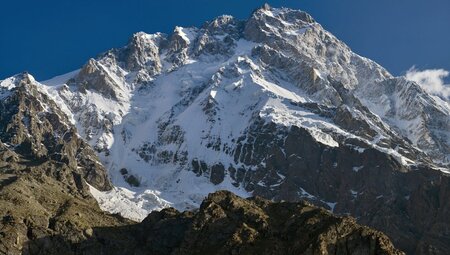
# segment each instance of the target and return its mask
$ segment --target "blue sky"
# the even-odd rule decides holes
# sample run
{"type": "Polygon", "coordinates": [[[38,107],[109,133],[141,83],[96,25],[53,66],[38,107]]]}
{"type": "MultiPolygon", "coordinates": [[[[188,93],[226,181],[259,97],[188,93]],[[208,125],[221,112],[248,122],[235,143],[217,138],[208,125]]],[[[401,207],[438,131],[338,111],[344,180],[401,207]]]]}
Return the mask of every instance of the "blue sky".
{"type": "Polygon", "coordinates": [[[303,10],[308,12],[327,29],[349,45],[357,53],[375,60],[396,75],[404,74],[410,67],[415,66],[419,69],[429,69],[442,68],[450,71],[450,0],[380,0],[376,1],[362,0],[289,0],[279,1],[231,0],[227,1],[201,0],[178,1],[172,0],[159,1],[141,0],[84,0],[72,1],[66,0],[52,1],[48,0],[36,1],[5,1],[1,2],[0,29],[0,80],[26,69],[38,79],[42,80],[77,69],[91,57],[111,48],[123,46],[133,32],[144,31],[149,33],[158,32],[170,33],[175,25],[188,26],[200,26],[203,22],[222,14],[229,14],[241,19],[247,18],[253,10],[266,2],[275,7],[284,6],[303,10]]]}

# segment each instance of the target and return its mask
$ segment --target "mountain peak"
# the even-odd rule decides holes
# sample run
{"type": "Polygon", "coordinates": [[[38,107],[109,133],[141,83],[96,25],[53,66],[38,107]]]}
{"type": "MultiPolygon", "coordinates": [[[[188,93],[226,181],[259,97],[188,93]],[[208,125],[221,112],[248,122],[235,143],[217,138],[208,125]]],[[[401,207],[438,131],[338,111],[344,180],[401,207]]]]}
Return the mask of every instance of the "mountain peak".
{"type": "Polygon", "coordinates": [[[0,88],[11,89],[15,87],[20,86],[24,84],[28,84],[33,83],[36,81],[33,76],[26,71],[19,73],[13,76],[0,81],[0,88]]]}
{"type": "Polygon", "coordinates": [[[205,23],[205,25],[201,28],[203,28],[214,34],[219,32],[224,33],[229,33],[238,25],[239,21],[236,20],[233,16],[229,15],[222,15],[217,17],[211,21],[205,23]]]}
{"type": "Polygon", "coordinates": [[[270,18],[275,19],[283,20],[287,22],[291,22],[295,23],[300,21],[308,23],[316,23],[312,16],[305,12],[300,10],[292,9],[283,7],[277,8],[272,7],[266,3],[261,7],[257,9],[253,12],[252,17],[260,18],[264,17],[266,20],[270,20],[270,18]]]}
{"type": "Polygon", "coordinates": [[[266,3],[260,8],[266,10],[270,10],[272,7],[267,3],[266,3]]]}
{"type": "Polygon", "coordinates": [[[157,60],[158,56],[158,48],[160,45],[165,43],[167,39],[167,35],[162,33],[148,34],[144,32],[137,32],[131,36],[128,43],[125,47],[118,51],[118,60],[126,65],[123,68],[133,71],[137,71],[146,67],[148,71],[154,74],[159,72],[160,64],[157,60]],[[147,65],[150,60],[153,64],[147,65]]]}
{"type": "Polygon", "coordinates": [[[15,90],[20,89],[24,91],[28,92],[33,88],[29,86],[34,86],[37,84],[36,81],[32,75],[25,71],[24,72],[17,74],[13,76],[0,81],[0,99],[4,99],[10,96],[15,90]]]}
{"type": "Polygon", "coordinates": [[[23,71],[25,72],[20,73],[14,76],[19,80],[24,81],[28,83],[35,82],[35,78],[27,71],[23,71]]]}
{"type": "Polygon", "coordinates": [[[166,37],[166,35],[162,33],[158,32],[153,34],[149,34],[145,32],[141,31],[133,34],[130,38],[128,42],[128,47],[132,46],[133,45],[144,45],[152,41],[156,41],[161,39],[162,38],[166,37]]]}

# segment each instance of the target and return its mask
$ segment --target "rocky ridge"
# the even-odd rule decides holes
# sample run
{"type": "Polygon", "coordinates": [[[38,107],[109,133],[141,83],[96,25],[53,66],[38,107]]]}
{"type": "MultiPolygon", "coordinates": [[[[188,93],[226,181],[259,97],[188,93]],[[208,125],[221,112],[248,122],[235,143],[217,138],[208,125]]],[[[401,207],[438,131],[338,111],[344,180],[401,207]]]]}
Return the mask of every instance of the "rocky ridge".
{"type": "MultiPolygon", "coordinates": [[[[356,224],[354,219],[348,217],[344,218],[335,217],[324,209],[320,209],[305,202],[297,203],[275,203],[259,198],[243,199],[226,191],[219,191],[209,195],[202,203],[199,209],[195,211],[179,212],[172,208],[165,209],[159,212],[152,212],[142,223],[119,228],[100,227],[94,229],[91,237],[80,243],[64,244],[66,249],[61,251],[67,254],[155,254],[161,255],[190,254],[386,254],[399,255],[404,253],[394,248],[392,244],[386,236],[380,232],[356,224]]],[[[55,254],[53,246],[36,254],[55,254]]],[[[37,244],[47,240],[37,240],[37,244]]]]}
{"type": "Polygon", "coordinates": [[[120,226],[132,222],[116,215],[111,215],[102,211],[89,191],[89,184],[101,190],[110,190],[112,186],[105,169],[100,162],[93,149],[77,134],[76,129],[68,120],[66,116],[46,94],[41,91],[32,77],[28,73],[23,73],[1,82],[0,91],[2,98],[0,102],[0,254],[33,254],[50,246],[58,250],[58,241],[34,244],[33,241],[58,235],[60,240],[75,242],[83,240],[90,235],[94,226],[120,226]]]}

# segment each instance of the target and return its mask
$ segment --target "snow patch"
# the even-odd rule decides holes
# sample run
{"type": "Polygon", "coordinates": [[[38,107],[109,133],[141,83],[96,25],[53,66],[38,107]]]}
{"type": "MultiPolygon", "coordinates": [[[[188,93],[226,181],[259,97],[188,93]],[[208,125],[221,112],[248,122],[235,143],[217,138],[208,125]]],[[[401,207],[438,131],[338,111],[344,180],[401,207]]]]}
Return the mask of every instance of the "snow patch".
{"type": "Polygon", "coordinates": [[[135,192],[122,187],[115,187],[110,191],[103,192],[98,190],[92,186],[88,184],[92,195],[97,201],[102,210],[112,213],[118,213],[126,218],[137,221],[141,221],[152,211],[156,210],[158,211],[171,206],[171,203],[160,198],[158,192],[149,190],[147,190],[139,194],[135,192]]]}
{"type": "Polygon", "coordinates": [[[356,166],[351,169],[355,172],[359,172],[362,168],[363,170],[364,166],[356,166]]]}

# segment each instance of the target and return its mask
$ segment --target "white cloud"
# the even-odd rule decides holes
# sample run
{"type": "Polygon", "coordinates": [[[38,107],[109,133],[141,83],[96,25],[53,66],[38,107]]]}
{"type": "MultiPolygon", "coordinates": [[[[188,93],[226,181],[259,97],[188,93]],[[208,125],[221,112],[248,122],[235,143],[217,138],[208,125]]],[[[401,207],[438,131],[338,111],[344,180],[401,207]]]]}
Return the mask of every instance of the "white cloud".
{"type": "Polygon", "coordinates": [[[448,77],[450,74],[449,72],[443,69],[430,69],[421,71],[417,69],[414,66],[408,70],[405,75],[408,80],[417,82],[425,91],[433,95],[435,95],[445,99],[450,100],[450,84],[445,84],[444,78],[448,77]]]}

